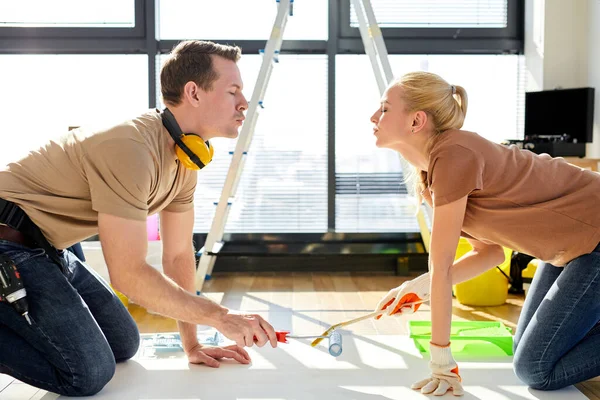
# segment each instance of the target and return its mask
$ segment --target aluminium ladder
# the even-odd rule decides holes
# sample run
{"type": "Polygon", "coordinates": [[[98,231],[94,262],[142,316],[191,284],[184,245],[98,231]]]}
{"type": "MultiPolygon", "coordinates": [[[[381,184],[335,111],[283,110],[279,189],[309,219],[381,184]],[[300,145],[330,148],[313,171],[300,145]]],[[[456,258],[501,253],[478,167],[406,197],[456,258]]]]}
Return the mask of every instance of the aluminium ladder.
{"type": "Polygon", "coordinates": [[[199,250],[201,254],[196,273],[196,290],[199,294],[206,279],[210,279],[217,255],[223,246],[222,238],[230,209],[237,190],[241,174],[260,111],[263,107],[263,100],[274,64],[278,62],[278,58],[282,42],[283,33],[287,24],[288,16],[293,16],[293,0],[276,0],[278,4],[278,10],[271,33],[264,50],[262,62],[247,112],[246,120],[242,128],[231,162],[220,198],[216,206],[215,214],[203,248],[199,250]]]}

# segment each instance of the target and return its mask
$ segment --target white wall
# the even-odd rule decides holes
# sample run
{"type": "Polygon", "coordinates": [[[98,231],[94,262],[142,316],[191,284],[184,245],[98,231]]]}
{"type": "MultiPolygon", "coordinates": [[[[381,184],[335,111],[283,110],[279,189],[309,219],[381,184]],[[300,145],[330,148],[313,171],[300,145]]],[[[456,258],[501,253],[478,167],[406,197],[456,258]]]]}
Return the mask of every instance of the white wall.
{"type": "Polygon", "coordinates": [[[543,89],[544,66],[544,16],[545,0],[527,0],[525,4],[525,42],[524,46],[525,52],[527,80],[526,91],[539,91],[543,89]]]}
{"type": "Polygon", "coordinates": [[[526,0],[525,13],[525,55],[528,81],[527,90],[530,91],[591,86],[596,88],[595,130],[593,143],[587,145],[587,157],[600,158],[600,0],[526,0]]]}
{"type": "Polygon", "coordinates": [[[588,6],[589,0],[545,0],[544,31],[544,71],[543,88],[547,90],[560,87],[565,88],[582,87],[587,85],[588,61],[588,27],[590,22],[588,18],[588,6]]]}
{"type": "Polygon", "coordinates": [[[588,144],[587,152],[587,156],[593,158],[600,158],[600,0],[589,0],[588,13],[589,17],[588,36],[588,85],[592,87],[596,88],[595,105],[594,134],[593,143],[588,144]]]}

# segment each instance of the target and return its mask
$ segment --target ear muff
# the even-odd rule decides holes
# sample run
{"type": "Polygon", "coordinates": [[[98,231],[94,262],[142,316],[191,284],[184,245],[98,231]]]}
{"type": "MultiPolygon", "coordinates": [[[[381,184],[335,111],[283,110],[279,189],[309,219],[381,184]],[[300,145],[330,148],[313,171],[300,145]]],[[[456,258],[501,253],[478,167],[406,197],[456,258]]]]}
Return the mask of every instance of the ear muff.
{"type": "Polygon", "coordinates": [[[177,145],[176,150],[176,154],[181,163],[187,168],[197,170],[204,168],[207,164],[211,162],[214,152],[212,145],[207,141],[205,142],[200,136],[193,134],[183,134],[175,118],[169,109],[165,108],[161,115],[163,124],[177,145]]]}
{"type": "Polygon", "coordinates": [[[182,135],[181,140],[184,146],[177,146],[176,150],[176,154],[181,163],[187,168],[198,170],[209,164],[212,160],[215,151],[209,141],[204,142],[199,136],[191,134],[186,135],[182,135]],[[186,147],[201,161],[202,167],[190,157],[182,148],[186,147]]]}

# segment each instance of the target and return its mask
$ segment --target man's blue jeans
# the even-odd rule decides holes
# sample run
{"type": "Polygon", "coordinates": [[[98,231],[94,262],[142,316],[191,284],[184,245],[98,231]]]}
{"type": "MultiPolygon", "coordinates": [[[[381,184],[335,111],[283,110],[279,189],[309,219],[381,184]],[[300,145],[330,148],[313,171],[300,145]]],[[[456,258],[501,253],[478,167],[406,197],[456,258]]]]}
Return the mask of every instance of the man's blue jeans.
{"type": "Polygon", "coordinates": [[[32,249],[0,239],[0,253],[11,258],[16,264],[26,289],[32,326],[6,302],[0,302],[0,371],[36,387],[68,396],[82,396],[96,394],[109,382],[115,372],[115,363],[131,358],[138,350],[140,337],[136,324],[127,310],[107,284],[94,272],[69,251],[63,251],[63,268],[52,262],[41,249],[32,249]]]}
{"type": "Polygon", "coordinates": [[[547,390],[559,389],[600,375],[600,296],[600,245],[592,253],[578,257],[562,268],[541,262],[534,277],[520,316],[514,340],[514,366],[516,375],[525,383],[534,389],[547,390]]]}

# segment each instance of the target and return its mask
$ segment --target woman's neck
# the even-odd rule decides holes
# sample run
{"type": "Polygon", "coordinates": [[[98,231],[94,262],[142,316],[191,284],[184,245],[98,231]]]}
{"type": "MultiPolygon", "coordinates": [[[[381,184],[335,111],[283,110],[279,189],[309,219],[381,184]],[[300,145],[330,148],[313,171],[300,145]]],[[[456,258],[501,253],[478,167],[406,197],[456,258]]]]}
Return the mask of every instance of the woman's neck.
{"type": "Polygon", "coordinates": [[[423,171],[427,171],[429,166],[429,152],[428,139],[427,141],[424,134],[422,136],[409,143],[405,143],[393,149],[399,152],[406,161],[407,161],[413,166],[423,171]]]}

